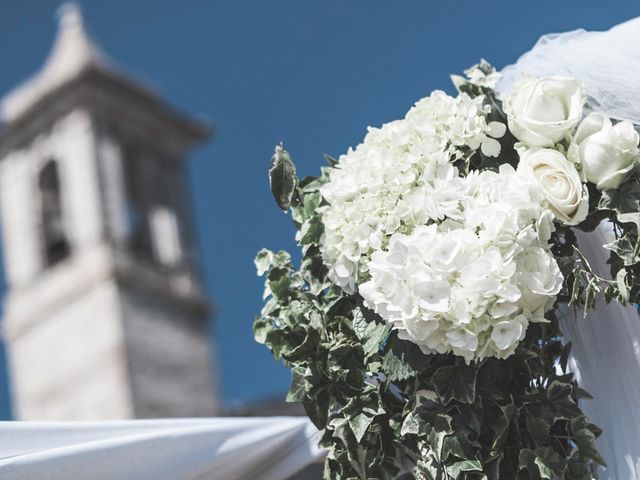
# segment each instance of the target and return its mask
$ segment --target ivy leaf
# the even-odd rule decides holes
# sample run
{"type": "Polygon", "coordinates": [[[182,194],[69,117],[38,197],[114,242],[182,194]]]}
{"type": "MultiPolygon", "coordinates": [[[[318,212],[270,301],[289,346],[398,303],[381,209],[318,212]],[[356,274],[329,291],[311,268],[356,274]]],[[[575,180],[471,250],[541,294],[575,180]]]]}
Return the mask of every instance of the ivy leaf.
{"type": "Polygon", "coordinates": [[[306,384],[303,372],[298,368],[294,368],[291,370],[292,378],[291,385],[286,397],[286,402],[298,402],[303,400],[306,392],[306,384]]]}
{"type": "Polygon", "coordinates": [[[481,462],[477,460],[463,460],[446,467],[447,472],[451,477],[455,479],[459,477],[462,472],[481,472],[483,471],[481,462]]]}
{"type": "Polygon", "coordinates": [[[255,319],[253,326],[254,337],[256,341],[261,344],[264,344],[267,338],[267,334],[271,329],[270,322],[260,317],[255,319]]]}
{"type": "Polygon", "coordinates": [[[380,346],[388,336],[391,327],[387,324],[369,324],[369,325],[365,333],[365,342],[363,347],[366,356],[379,352],[380,346]]]}
{"type": "Polygon", "coordinates": [[[603,191],[598,206],[599,209],[612,210],[616,212],[617,220],[622,223],[634,223],[640,231],[640,179],[636,176],[632,176],[617,189],[611,189],[603,191]]]}
{"type": "Polygon", "coordinates": [[[541,478],[551,480],[561,480],[565,478],[564,474],[567,467],[567,462],[561,457],[550,447],[541,447],[534,450],[535,458],[534,463],[538,468],[541,478]]]}
{"type": "Polygon", "coordinates": [[[353,313],[353,328],[356,335],[363,345],[363,349],[366,356],[369,356],[380,351],[380,345],[385,341],[388,336],[390,329],[389,325],[385,323],[376,323],[378,322],[368,320],[359,308],[356,308],[353,313]]]}
{"type": "Polygon", "coordinates": [[[477,370],[474,366],[459,365],[457,366],[447,366],[439,368],[433,375],[432,380],[435,389],[444,404],[448,404],[451,400],[456,400],[463,403],[470,404],[475,401],[475,394],[477,370]]]}
{"type": "Polygon", "coordinates": [[[589,310],[595,307],[597,295],[600,291],[600,288],[597,283],[595,279],[592,278],[587,285],[585,290],[583,316],[586,317],[589,310]]]}
{"type": "Polygon", "coordinates": [[[331,166],[329,167],[334,167],[338,164],[338,160],[333,157],[330,155],[325,153],[324,156],[325,161],[331,166]]]}
{"type": "Polygon", "coordinates": [[[289,209],[296,188],[298,183],[295,166],[289,154],[281,145],[276,146],[274,155],[272,157],[271,165],[269,172],[270,188],[278,206],[285,212],[289,209]]]}
{"type": "Polygon", "coordinates": [[[527,429],[532,438],[537,442],[542,443],[548,438],[550,430],[550,424],[542,418],[530,415],[527,415],[526,422],[527,429]]]}
{"type": "Polygon", "coordinates": [[[629,300],[629,291],[626,280],[627,278],[627,271],[623,268],[617,272],[616,279],[619,296],[622,303],[627,303],[629,300]]]}
{"type": "Polygon", "coordinates": [[[401,357],[396,356],[390,349],[383,357],[382,368],[388,379],[393,382],[398,381],[405,380],[415,375],[417,372],[401,357]]]}
{"type": "Polygon", "coordinates": [[[625,266],[630,266],[634,265],[640,261],[640,244],[636,236],[628,233],[612,242],[603,246],[614,252],[623,262],[625,266]]]}
{"type": "Polygon", "coordinates": [[[580,266],[576,266],[573,270],[571,274],[573,279],[570,292],[570,296],[569,305],[576,305],[580,299],[581,291],[581,278],[582,270],[580,266]]]}
{"type": "Polygon", "coordinates": [[[273,252],[267,249],[263,248],[258,253],[255,258],[254,263],[256,267],[257,273],[258,276],[262,276],[268,271],[271,266],[273,258],[273,252]]]}
{"type": "Polygon", "coordinates": [[[303,218],[306,219],[310,218],[316,215],[316,210],[320,205],[322,201],[322,198],[319,192],[311,192],[305,195],[304,194],[303,209],[302,207],[303,218]]]}
{"type": "Polygon", "coordinates": [[[595,447],[595,441],[599,433],[599,429],[593,428],[594,426],[586,422],[584,416],[583,416],[573,418],[570,422],[570,426],[573,434],[573,439],[582,454],[587,457],[592,459],[601,465],[606,467],[606,463],[595,447]]]}
{"type": "Polygon", "coordinates": [[[366,412],[362,412],[358,414],[349,418],[348,423],[358,443],[362,440],[367,430],[373,421],[374,417],[365,413],[366,412]]]}
{"type": "Polygon", "coordinates": [[[497,453],[502,450],[505,442],[506,442],[510,424],[515,412],[515,407],[511,404],[506,406],[500,406],[501,415],[498,416],[489,426],[495,433],[494,439],[491,445],[491,453],[497,453]]]}
{"type": "Polygon", "coordinates": [[[567,398],[571,394],[572,390],[572,385],[568,383],[561,382],[556,380],[552,382],[549,388],[547,393],[549,400],[553,402],[567,398]]]}
{"type": "Polygon", "coordinates": [[[567,467],[567,462],[561,457],[551,448],[547,447],[540,447],[534,450],[526,448],[520,451],[519,459],[520,469],[527,469],[531,475],[527,478],[538,478],[546,480],[563,480],[565,477],[564,473],[567,467]]]}
{"type": "Polygon", "coordinates": [[[319,216],[315,216],[306,221],[305,221],[300,230],[300,239],[299,241],[301,245],[318,244],[320,240],[321,236],[324,231],[324,225],[321,220],[319,216]]]}
{"type": "Polygon", "coordinates": [[[398,339],[397,334],[394,332],[388,337],[387,344],[388,351],[383,355],[382,370],[390,381],[396,381],[405,380],[415,375],[427,365],[429,357],[422,352],[418,346],[408,341],[398,339]]]}

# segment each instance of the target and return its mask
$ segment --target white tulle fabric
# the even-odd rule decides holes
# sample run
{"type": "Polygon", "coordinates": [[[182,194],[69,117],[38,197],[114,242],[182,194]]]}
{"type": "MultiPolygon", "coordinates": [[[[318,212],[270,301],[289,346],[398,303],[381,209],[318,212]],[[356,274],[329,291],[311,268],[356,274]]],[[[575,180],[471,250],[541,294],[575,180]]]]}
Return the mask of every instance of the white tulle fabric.
{"type": "Polygon", "coordinates": [[[605,32],[589,32],[581,29],[559,34],[549,34],[542,37],[530,51],[526,53],[514,64],[504,68],[498,87],[498,91],[509,91],[514,82],[523,74],[538,76],[547,75],[559,75],[575,77],[581,80],[586,88],[588,95],[587,109],[604,113],[612,118],[629,120],[636,124],[640,124],[640,51],[640,16],[618,25],[605,32]]]}
{"type": "MultiPolygon", "coordinates": [[[[594,400],[583,401],[581,406],[590,419],[605,430],[597,445],[609,467],[600,472],[600,480],[640,480],[640,318],[635,307],[609,304],[599,301],[595,310],[586,319],[567,308],[561,321],[566,339],[573,342],[573,357],[570,364],[581,385],[594,396],[594,400]]],[[[571,76],[582,80],[588,93],[587,109],[601,112],[613,118],[630,120],[638,126],[640,122],[640,17],[616,26],[605,32],[589,32],[582,30],[543,36],[533,48],[512,65],[505,68],[498,88],[499,92],[507,93],[517,79],[525,73],[536,76],[551,75],[571,76]]],[[[579,245],[595,270],[605,276],[609,273],[606,261],[609,252],[602,247],[611,240],[612,234],[609,225],[602,224],[595,232],[579,235],[579,245]]]]}

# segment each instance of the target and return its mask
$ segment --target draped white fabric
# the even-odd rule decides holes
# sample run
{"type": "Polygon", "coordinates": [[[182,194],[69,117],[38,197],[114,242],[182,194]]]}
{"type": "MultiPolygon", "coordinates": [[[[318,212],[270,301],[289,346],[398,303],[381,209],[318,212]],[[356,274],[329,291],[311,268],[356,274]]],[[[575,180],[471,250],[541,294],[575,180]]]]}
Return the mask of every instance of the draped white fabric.
{"type": "Polygon", "coordinates": [[[267,417],[263,418],[227,418],[114,421],[106,422],[0,422],[0,477],[4,480],[69,480],[73,479],[94,480],[139,480],[143,479],[166,480],[209,479],[232,480],[248,479],[265,480],[284,480],[309,464],[321,460],[324,454],[317,446],[318,432],[308,419],[299,417],[267,417]]]}
{"type": "Polygon", "coordinates": [[[587,104],[588,109],[601,112],[613,118],[630,120],[636,124],[640,124],[640,88],[637,83],[640,78],[640,51],[637,47],[640,43],[640,17],[615,26],[606,32],[590,32],[579,30],[558,34],[551,34],[543,36],[530,51],[526,53],[514,64],[503,69],[503,76],[497,87],[502,91],[509,91],[514,82],[523,74],[538,76],[549,75],[562,75],[580,79],[586,87],[589,98],[587,104]]]}
{"type": "MultiPolygon", "coordinates": [[[[624,306],[614,303],[608,305],[600,298],[595,309],[587,318],[582,318],[582,313],[566,309],[561,325],[565,336],[573,345],[570,367],[575,373],[578,381],[595,399],[581,402],[582,408],[592,422],[604,430],[597,446],[609,467],[600,474],[600,480],[640,480],[640,318],[634,306],[624,306]]],[[[595,272],[608,278],[607,251],[603,249],[603,244],[610,243],[613,233],[604,225],[591,233],[577,232],[580,249],[589,261],[595,272]]]]}
{"type": "MultiPolygon", "coordinates": [[[[595,310],[584,320],[572,310],[566,310],[562,322],[565,337],[574,344],[571,366],[582,386],[594,396],[594,400],[583,401],[581,406],[592,421],[605,430],[597,445],[609,467],[599,475],[603,480],[640,480],[640,319],[634,306],[607,305],[599,301],[595,310]]],[[[588,32],[581,30],[545,36],[513,65],[506,67],[498,87],[501,92],[508,92],[515,81],[523,74],[538,76],[549,75],[563,75],[578,78],[584,83],[589,95],[587,108],[620,119],[628,119],[640,125],[640,17],[614,27],[606,32],[588,32]]],[[[594,233],[579,234],[579,245],[595,270],[606,276],[608,271],[606,260],[609,252],[602,247],[610,241],[612,233],[607,225],[602,225],[594,233]]]]}

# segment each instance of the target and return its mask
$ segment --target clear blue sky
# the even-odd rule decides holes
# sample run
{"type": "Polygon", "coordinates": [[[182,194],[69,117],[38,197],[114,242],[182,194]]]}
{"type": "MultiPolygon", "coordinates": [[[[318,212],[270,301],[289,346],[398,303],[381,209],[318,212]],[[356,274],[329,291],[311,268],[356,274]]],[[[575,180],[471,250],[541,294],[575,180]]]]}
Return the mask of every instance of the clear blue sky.
{"type": "MultiPolygon", "coordinates": [[[[317,174],[324,152],[337,156],[362,139],[367,125],[376,125],[400,117],[412,103],[436,88],[451,90],[448,77],[484,57],[499,67],[516,60],[542,33],[580,28],[603,29],[640,14],[638,0],[435,1],[421,0],[394,2],[363,0],[283,1],[113,0],[101,2],[81,1],[91,33],[107,53],[127,70],[146,80],[177,106],[212,119],[218,131],[214,140],[195,153],[190,166],[199,240],[205,269],[207,288],[217,307],[214,329],[224,396],[230,405],[284,392],[288,384],[288,371],[276,364],[264,347],[253,343],[251,324],[261,305],[261,282],[255,275],[252,259],[260,247],[295,250],[291,221],[277,210],[268,190],[266,172],[274,144],[282,140],[293,155],[301,175],[317,174]]],[[[1,95],[39,68],[51,45],[57,1],[3,0],[0,6],[0,91],[1,95]]],[[[0,372],[0,419],[10,416],[5,374],[0,372]]]]}

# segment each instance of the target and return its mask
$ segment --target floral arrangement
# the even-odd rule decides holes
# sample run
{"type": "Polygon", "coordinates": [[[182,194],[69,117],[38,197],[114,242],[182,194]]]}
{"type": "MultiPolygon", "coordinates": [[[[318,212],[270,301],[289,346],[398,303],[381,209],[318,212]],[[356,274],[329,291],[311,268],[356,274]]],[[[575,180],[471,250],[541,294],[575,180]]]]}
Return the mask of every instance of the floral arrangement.
{"type": "Polygon", "coordinates": [[[259,274],[266,274],[265,305],[254,325],[255,338],[292,369],[292,385],[287,400],[302,402],[311,420],[322,432],[321,444],[329,450],[324,470],[326,479],[593,479],[594,463],[604,464],[593,443],[601,431],[586,419],[578,403],[589,394],[580,388],[566,366],[571,344],[563,344],[558,317],[568,305],[588,311],[600,294],[608,301],[637,302],[640,295],[640,244],[637,239],[640,216],[639,137],[632,124],[584,111],[586,92],[578,80],[562,77],[524,78],[504,97],[494,91],[499,74],[484,61],[452,80],[460,93],[454,98],[438,90],[414,104],[404,118],[369,130],[362,143],[325,167],[319,177],[298,179],[292,159],[282,146],[276,147],[270,171],[271,189],[281,210],[291,211],[303,257],[298,269],[287,252],[260,251],[255,261],[259,274]],[[606,279],[594,273],[579,249],[575,229],[590,232],[606,219],[614,237],[608,246],[612,276],[606,279]]]}

